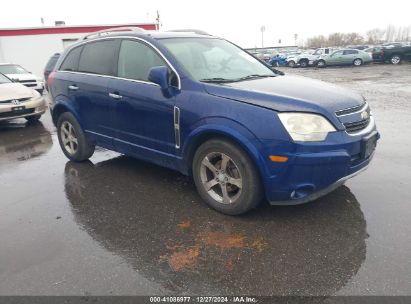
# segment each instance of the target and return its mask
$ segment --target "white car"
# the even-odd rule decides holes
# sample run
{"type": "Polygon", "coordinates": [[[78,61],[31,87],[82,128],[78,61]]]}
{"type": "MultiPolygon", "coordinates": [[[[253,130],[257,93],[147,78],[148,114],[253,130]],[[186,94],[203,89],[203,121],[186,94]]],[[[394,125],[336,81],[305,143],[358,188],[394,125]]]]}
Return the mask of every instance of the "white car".
{"type": "Polygon", "coordinates": [[[37,91],[42,95],[44,88],[44,81],[40,78],[26,70],[19,65],[10,63],[0,63],[0,73],[5,75],[14,81],[17,81],[26,86],[37,91]]]}
{"type": "Polygon", "coordinates": [[[297,64],[301,67],[307,67],[315,64],[315,63],[319,56],[324,55],[328,55],[332,53],[336,49],[332,48],[318,48],[312,54],[308,53],[303,53],[299,55],[292,59],[294,61],[294,65],[290,64],[290,61],[288,61],[288,65],[291,66],[297,65],[297,64]]]}
{"type": "Polygon", "coordinates": [[[0,73],[0,121],[4,121],[19,118],[24,118],[29,121],[36,121],[40,119],[41,115],[45,113],[47,107],[43,96],[38,92],[19,83],[13,82],[11,79],[0,73]]]}

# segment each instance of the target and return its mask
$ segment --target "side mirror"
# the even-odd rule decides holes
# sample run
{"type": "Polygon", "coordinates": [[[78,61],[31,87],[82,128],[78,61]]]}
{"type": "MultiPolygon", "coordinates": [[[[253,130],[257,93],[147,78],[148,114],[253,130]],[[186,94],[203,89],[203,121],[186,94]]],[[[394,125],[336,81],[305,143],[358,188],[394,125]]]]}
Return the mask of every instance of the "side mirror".
{"type": "Polygon", "coordinates": [[[163,66],[158,66],[150,69],[148,77],[148,80],[154,83],[159,85],[163,91],[168,91],[169,87],[169,72],[167,67],[163,66]]]}

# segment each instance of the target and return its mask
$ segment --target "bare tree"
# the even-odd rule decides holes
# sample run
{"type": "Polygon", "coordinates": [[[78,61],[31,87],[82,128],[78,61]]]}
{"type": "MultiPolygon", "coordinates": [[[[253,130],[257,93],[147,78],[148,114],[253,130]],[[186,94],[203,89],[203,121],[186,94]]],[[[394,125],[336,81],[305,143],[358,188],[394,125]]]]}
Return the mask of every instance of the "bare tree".
{"type": "Polygon", "coordinates": [[[394,38],[396,35],[397,30],[395,26],[391,24],[387,26],[385,37],[385,41],[389,42],[394,40],[394,38]]]}
{"type": "Polygon", "coordinates": [[[383,38],[385,33],[385,30],[378,28],[376,28],[366,31],[367,43],[371,44],[375,44],[383,42],[383,38]]]}
{"type": "Polygon", "coordinates": [[[330,46],[341,46],[345,45],[345,38],[343,33],[333,33],[328,36],[328,39],[327,44],[330,46]]]}
{"type": "Polygon", "coordinates": [[[320,36],[317,36],[307,39],[307,47],[318,48],[324,46],[326,46],[327,42],[327,39],[322,35],[318,35],[320,36]]]}
{"type": "Polygon", "coordinates": [[[363,44],[364,42],[364,38],[358,33],[353,32],[344,35],[345,39],[345,45],[356,45],[363,44]]]}

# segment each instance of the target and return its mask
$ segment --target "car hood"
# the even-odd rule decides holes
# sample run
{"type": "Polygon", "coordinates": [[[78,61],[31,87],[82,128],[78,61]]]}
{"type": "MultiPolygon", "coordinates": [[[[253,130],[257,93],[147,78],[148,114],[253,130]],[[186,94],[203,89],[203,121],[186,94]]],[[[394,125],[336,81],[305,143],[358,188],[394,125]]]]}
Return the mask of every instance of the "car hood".
{"type": "Polygon", "coordinates": [[[232,83],[226,83],[219,85],[209,84],[205,84],[205,88],[208,93],[217,96],[240,101],[279,111],[302,111],[323,113],[326,112],[333,113],[339,110],[357,106],[364,103],[364,98],[360,95],[350,90],[331,84],[321,81],[299,76],[279,76],[275,77],[262,78],[232,83]]]}
{"type": "Polygon", "coordinates": [[[39,78],[32,74],[28,73],[26,74],[7,74],[5,75],[11,79],[17,79],[21,81],[22,80],[36,80],[36,82],[39,78]]]}
{"type": "Polygon", "coordinates": [[[0,101],[10,100],[15,99],[30,98],[34,96],[33,94],[33,90],[21,84],[17,83],[7,83],[5,84],[0,84],[0,101]]]}

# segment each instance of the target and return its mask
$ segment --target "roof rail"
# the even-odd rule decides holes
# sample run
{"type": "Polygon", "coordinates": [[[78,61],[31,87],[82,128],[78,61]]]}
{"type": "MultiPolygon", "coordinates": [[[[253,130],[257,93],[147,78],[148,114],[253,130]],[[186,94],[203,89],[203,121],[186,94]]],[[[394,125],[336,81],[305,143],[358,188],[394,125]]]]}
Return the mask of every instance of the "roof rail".
{"type": "Polygon", "coordinates": [[[103,36],[108,35],[111,33],[118,32],[126,32],[128,31],[138,33],[145,33],[147,32],[143,29],[139,27],[112,27],[114,28],[109,28],[91,33],[83,37],[83,40],[99,37],[103,36]]]}
{"type": "Polygon", "coordinates": [[[169,30],[166,32],[182,32],[193,33],[201,35],[213,36],[212,35],[202,30],[194,29],[176,29],[174,30],[169,30]]]}

